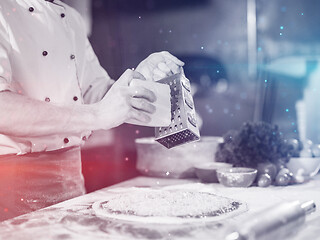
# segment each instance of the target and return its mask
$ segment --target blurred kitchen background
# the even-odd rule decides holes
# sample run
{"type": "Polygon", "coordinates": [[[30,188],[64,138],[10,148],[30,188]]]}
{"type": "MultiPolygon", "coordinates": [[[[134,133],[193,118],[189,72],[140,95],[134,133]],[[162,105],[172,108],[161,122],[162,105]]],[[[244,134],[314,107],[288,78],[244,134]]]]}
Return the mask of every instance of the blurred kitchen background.
{"type": "MultiPolygon", "coordinates": [[[[185,74],[192,82],[196,109],[202,122],[201,136],[221,136],[230,129],[237,129],[246,121],[255,121],[262,120],[279,125],[285,137],[310,139],[316,143],[320,142],[319,106],[320,70],[318,62],[320,61],[320,36],[319,19],[320,1],[314,0],[64,0],[78,10],[86,20],[88,36],[102,65],[113,79],[117,79],[127,68],[134,68],[142,60],[153,52],[165,50],[177,56],[186,63],[185,74]]],[[[83,169],[88,192],[113,184],[138,175],[135,169],[136,153],[134,139],[153,135],[155,129],[130,125],[124,125],[108,132],[95,132],[82,151],[83,169]]]]}

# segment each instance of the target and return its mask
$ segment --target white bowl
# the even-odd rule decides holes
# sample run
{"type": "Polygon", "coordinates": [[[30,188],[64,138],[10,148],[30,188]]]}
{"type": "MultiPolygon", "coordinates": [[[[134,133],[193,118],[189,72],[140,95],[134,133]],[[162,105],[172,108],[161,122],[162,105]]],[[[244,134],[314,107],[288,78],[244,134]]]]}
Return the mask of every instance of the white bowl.
{"type": "Polygon", "coordinates": [[[292,172],[294,177],[297,182],[302,182],[309,179],[317,174],[320,168],[320,158],[318,157],[314,158],[308,157],[302,157],[298,158],[291,158],[289,162],[288,162],[286,166],[292,172]]]}
{"type": "Polygon", "coordinates": [[[152,138],[144,138],[136,139],[137,155],[137,168],[143,175],[170,178],[186,178],[195,177],[195,171],[194,166],[197,164],[214,161],[217,147],[223,141],[222,137],[207,136],[209,137],[201,137],[201,141],[186,144],[175,147],[171,149],[167,149],[152,138]]]}

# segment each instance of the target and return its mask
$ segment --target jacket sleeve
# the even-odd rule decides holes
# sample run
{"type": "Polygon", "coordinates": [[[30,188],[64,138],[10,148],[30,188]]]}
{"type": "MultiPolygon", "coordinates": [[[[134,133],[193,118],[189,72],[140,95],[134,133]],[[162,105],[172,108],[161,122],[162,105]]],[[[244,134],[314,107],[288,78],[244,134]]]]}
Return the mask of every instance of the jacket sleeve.
{"type": "Polygon", "coordinates": [[[110,88],[114,82],[100,64],[95,53],[94,52],[88,38],[86,44],[85,63],[84,78],[85,80],[82,87],[83,91],[83,97],[85,104],[89,104],[97,102],[101,100],[110,88]]]}
{"type": "Polygon", "coordinates": [[[3,91],[13,91],[15,92],[14,88],[12,85],[12,74],[10,61],[9,56],[9,54],[11,50],[11,46],[9,34],[9,27],[0,9],[0,92],[3,91]]]}

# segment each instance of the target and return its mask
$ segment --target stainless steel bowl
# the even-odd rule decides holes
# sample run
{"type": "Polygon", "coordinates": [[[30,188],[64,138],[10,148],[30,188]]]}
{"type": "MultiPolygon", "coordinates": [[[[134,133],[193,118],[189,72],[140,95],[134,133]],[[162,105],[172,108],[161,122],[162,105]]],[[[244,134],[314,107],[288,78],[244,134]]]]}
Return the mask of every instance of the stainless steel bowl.
{"type": "Polygon", "coordinates": [[[207,136],[209,137],[202,137],[200,141],[187,144],[168,149],[157,142],[152,138],[144,138],[136,139],[137,155],[137,169],[143,174],[149,176],[172,178],[188,178],[195,177],[195,173],[194,166],[201,163],[210,162],[214,162],[216,149],[219,143],[224,142],[222,137],[207,136]]]}
{"type": "Polygon", "coordinates": [[[257,170],[252,168],[236,167],[232,168],[217,169],[217,176],[220,183],[225,186],[230,187],[247,187],[251,186],[255,179],[257,174],[257,170]]]}

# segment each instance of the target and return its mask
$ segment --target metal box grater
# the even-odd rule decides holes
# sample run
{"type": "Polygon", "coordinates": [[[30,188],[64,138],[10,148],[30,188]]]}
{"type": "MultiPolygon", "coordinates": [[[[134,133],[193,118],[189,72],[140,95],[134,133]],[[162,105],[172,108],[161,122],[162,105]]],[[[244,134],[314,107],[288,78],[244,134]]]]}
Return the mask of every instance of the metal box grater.
{"type": "Polygon", "coordinates": [[[191,89],[189,80],[184,76],[184,73],[178,73],[166,78],[162,79],[156,82],[167,84],[170,86],[171,94],[171,124],[167,127],[157,127],[155,130],[155,140],[166,147],[171,148],[182,144],[191,142],[196,141],[200,139],[200,135],[196,120],[195,114],[195,110],[193,100],[191,93],[191,89]]]}

